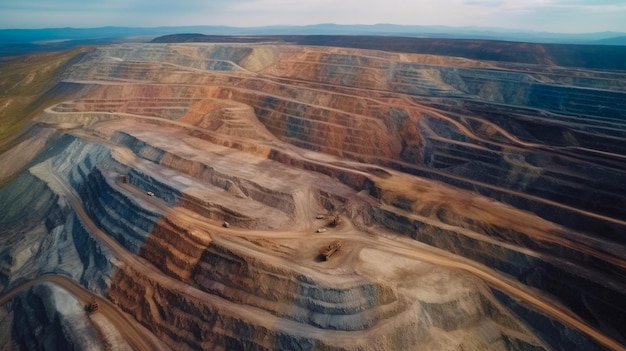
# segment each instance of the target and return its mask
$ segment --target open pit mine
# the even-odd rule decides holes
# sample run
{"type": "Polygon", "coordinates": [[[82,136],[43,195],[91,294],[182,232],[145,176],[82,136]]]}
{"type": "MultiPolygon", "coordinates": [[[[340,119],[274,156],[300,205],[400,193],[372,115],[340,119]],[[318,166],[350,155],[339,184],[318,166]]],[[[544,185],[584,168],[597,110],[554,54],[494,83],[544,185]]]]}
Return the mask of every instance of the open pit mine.
{"type": "Polygon", "coordinates": [[[626,71],[590,65],[563,66],[552,51],[516,44],[534,55],[526,62],[268,42],[264,43],[170,43],[124,44],[21,57],[0,64],[0,350],[626,350],[626,71]]]}

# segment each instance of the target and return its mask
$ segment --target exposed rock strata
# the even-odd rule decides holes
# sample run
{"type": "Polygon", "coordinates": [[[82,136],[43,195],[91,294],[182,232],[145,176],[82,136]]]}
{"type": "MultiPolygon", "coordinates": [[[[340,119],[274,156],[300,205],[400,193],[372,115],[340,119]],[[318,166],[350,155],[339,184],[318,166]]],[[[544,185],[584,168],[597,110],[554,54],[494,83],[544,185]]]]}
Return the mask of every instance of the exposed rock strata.
{"type": "Polygon", "coordinates": [[[97,330],[89,321],[83,310],[83,306],[68,293],[53,285],[40,285],[23,294],[13,302],[12,312],[14,316],[13,325],[14,340],[18,349],[34,350],[106,350],[106,346],[97,330]]]}
{"type": "MultiPolygon", "coordinates": [[[[264,45],[188,45],[117,45],[95,49],[80,57],[65,73],[57,89],[73,97],[51,107],[38,117],[48,142],[18,164],[26,170],[0,191],[0,226],[10,229],[3,232],[1,284],[5,291],[37,276],[52,273],[67,276],[114,303],[173,349],[403,350],[424,348],[518,350],[558,349],[570,337],[589,347],[623,341],[624,290],[625,174],[623,163],[625,76],[619,72],[564,69],[548,65],[534,66],[349,49],[264,45]],[[320,250],[336,239],[342,242],[340,250],[327,261],[320,260],[320,250]],[[327,227],[331,212],[341,216],[340,225],[327,227]],[[466,272],[479,272],[497,293],[466,272]]],[[[36,326],[31,319],[40,302],[22,296],[3,311],[2,321],[16,342],[73,342],[72,330],[63,341],[14,331],[22,325],[36,326]]],[[[45,328],[62,329],[62,322],[50,318],[37,322],[45,328]]],[[[115,321],[101,321],[100,327],[116,329],[115,321]]]]}

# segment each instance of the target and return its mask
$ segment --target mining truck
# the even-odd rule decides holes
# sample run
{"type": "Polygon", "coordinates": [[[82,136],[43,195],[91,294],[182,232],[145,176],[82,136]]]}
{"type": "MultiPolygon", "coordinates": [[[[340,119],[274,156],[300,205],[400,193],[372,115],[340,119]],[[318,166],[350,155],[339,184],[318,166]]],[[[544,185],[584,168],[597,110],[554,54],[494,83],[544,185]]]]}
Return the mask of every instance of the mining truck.
{"type": "Polygon", "coordinates": [[[330,217],[332,217],[331,221],[326,225],[330,227],[335,227],[339,225],[341,221],[339,214],[334,214],[330,217]]]}
{"type": "Polygon", "coordinates": [[[93,298],[85,308],[88,313],[88,314],[92,314],[98,311],[99,309],[99,305],[93,298]]]}
{"type": "Polygon", "coordinates": [[[325,248],[321,253],[322,258],[326,261],[335,253],[340,249],[342,245],[340,241],[336,240],[338,241],[334,241],[325,248]]]}

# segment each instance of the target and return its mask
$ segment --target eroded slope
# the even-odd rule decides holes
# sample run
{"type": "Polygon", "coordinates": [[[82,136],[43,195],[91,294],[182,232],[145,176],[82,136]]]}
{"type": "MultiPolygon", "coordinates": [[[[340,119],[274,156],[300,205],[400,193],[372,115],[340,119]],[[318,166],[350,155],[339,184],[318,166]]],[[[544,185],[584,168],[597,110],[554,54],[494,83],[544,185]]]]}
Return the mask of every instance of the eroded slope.
{"type": "MultiPolygon", "coordinates": [[[[45,274],[64,275],[113,303],[103,308],[108,319],[90,315],[105,344],[124,339],[132,348],[213,349],[320,349],[329,350],[484,349],[507,350],[623,348],[624,284],[624,156],[624,73],[477,61],[463,59],[347,49],[268,45],[138,44],[101,47],[83,55],[64,72],[55,90],[71,97],[41,112],[26,138],[48,140],[17,161],[20,154],[12,149],[0,155],[6,163],[26,170],[0,190],[3,264],[1,282],[6,291],[45,274]],[[120,310],[128,314],[134,333],[122,333],[120,310]],[[328,245],[340,248],[326,260],[321,254],[328,245]]],[[[19,328],[56,328],[50,319],[27,320],[40,303],[30,291],[2,309],[5,345],[11,342],[30,348],[19,328]]]]}

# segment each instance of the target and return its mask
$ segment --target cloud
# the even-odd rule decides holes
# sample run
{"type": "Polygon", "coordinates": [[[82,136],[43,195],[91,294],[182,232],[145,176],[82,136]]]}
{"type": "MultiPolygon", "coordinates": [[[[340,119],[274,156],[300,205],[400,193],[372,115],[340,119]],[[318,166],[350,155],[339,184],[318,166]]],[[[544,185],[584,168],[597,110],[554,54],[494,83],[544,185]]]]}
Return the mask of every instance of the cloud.
{"type": "Polygon", "coordinates": [[[236,4],[253,2],[257,0],[174,0],[99,0],[94,1],[78,0],[23,0],[0,2],[0,21],[3,27],[27,27],[34,28],[60,26],[90,27],[112,25],[145,26],[178,25],[193,24],[198,23],[187,23],[186,18],[195,18],[199,20],[206,19],[211,20],[210,15],[215,15],[236,4]]]}
{"type": "Polygon", "coordinates": [[[502,6],[506,4],[506,1],[502,0],[468,0],[464,2],[464,3],[471,6],[474,5],[492,7],[498,7],[502,6]]]}
{"type": "Polygon", "coordinates": [[[509,10],[542,11],[549,8],[556,9],[581,10],[610,11],[626,9],[626,2],[623,0],[465,0],[464,4],[469,6],[496,7],[509,10]]]}
{"type": "Polygon", "coordinates": [[[367,1],[357,0],[148,0],[0,0],[0,26],[7,28],[78,27],[93,27],[110,25],[124,26],[230,25],[243,27],[280,24],[299,25],[321,23],[360,24],[389,23],[413,25],[430,25],[500,27],[517,29],[579,32],[608,30],[626,31],[626,0],[392,0],[367,1]]]}

